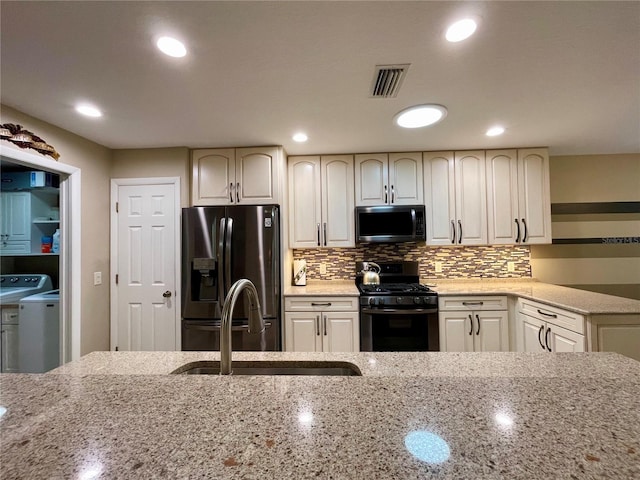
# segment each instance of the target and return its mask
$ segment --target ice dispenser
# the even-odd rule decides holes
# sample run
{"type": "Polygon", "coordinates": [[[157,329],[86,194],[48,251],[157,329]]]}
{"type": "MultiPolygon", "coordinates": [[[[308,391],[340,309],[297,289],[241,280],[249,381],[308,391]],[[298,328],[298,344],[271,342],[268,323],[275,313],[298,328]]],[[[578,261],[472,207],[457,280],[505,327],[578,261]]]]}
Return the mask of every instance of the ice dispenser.
{"type": "Polygon", "coordinates": [[[191,300],[198,301],[217,300],[216,267],[216,260],[213,258],[193,258],[192,263],[191,281],[192,293],[191,300]]]}

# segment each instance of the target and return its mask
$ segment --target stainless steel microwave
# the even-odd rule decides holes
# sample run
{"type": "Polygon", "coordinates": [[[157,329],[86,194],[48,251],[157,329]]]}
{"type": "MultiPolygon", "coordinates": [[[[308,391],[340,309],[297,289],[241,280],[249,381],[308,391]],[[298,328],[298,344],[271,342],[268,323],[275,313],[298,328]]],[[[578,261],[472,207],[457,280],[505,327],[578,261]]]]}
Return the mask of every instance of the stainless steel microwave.
{"type": "Polygon", "coordinates": [[[389,205],[386,206],[356,207],[355,219],[356,233],[356,242],[361,243],[384,243],[417,242],[426,240],[425,228],[425,205],[389,205]]]}

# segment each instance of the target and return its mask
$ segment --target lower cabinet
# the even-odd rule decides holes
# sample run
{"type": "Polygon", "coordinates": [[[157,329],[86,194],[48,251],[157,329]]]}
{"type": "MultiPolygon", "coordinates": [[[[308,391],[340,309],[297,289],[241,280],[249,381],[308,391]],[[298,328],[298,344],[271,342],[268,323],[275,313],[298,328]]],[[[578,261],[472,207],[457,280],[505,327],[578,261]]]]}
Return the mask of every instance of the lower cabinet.
{"type": "Polygon", "coordinates": [[[3,373],[15,373],[19,372],[18,337],[18,313],[19,311],[17,306],[1,306],[1,313],[0,344],[0,371],[3,373]]]}
{"type": "Polygon", "coordinates": [[[440,296],[439,301],[439,316],[440,350],[446,352],[470,352],[509,351],[507,296],[467,296],[446,297],[440,296]]]}
{"type": "Polygon", "coordinates": [[[585,345],[584,327],[585,321],[584,316],[553,307],[537,302],[520,298],[517,303],[516,319],[518,351],[525,352],[585,352],[585,345]]]}
{"type": "Polygon", "coordinates": [[[296,296],[294,297],[285,297],[285,319],[284,323],[285,351],[312,352],[359,352],[359,316],[358,297],[308,297],[296,296]]]}

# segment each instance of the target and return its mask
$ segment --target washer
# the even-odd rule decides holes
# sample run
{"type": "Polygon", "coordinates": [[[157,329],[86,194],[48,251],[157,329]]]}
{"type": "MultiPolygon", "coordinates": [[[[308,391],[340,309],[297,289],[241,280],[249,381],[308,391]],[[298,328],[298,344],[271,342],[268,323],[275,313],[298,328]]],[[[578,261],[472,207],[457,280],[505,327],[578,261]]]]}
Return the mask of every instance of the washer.
{"type": "Polygon", "coordinates": [[[35,294],[21,299],[19,303],[19,367],[21,373],[43,373],[61,365],[61,326],[59,312],[59,290],[52,291],[35,294]]]}

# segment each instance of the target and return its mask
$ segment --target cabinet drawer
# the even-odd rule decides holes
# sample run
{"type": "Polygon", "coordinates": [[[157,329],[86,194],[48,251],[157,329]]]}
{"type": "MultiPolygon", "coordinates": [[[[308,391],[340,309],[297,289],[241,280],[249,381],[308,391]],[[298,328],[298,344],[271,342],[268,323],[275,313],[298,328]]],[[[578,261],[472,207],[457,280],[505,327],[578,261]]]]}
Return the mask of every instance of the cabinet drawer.
{"type": "Polygon", "coordinates": [[[471,310],[475,311],[490,310],[494,311],[499,310],[507,310],[507,296],[439,296],[439,311],[460,311],[471,310]]]}
{"type": "Polygon", "coordinates": [[[285,311],[291,312],[302,311],[359,311],[359,296],[350,297],[346,296],[335,297],[313,296],[289,296],[285,298],[285,311]]]}
{"type": "Polygon", "coordinates": [[[518,311],[528,315],[539,320],[562,327],[577,333],[583,334],[585,321],[584,316],[541,303],[530,300],[518,298],[518,311]]]}
{"type": "Polygon", "coordinates": [[[9,241],[0,243],[0,251],[3,255],[20,254],[26,254],[31,253],[31,241],[9,241]]]}

